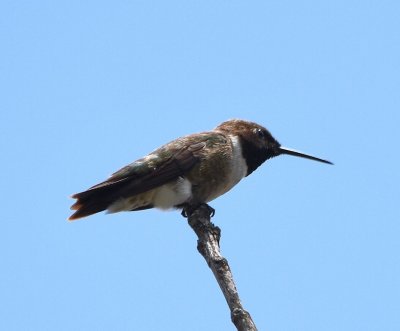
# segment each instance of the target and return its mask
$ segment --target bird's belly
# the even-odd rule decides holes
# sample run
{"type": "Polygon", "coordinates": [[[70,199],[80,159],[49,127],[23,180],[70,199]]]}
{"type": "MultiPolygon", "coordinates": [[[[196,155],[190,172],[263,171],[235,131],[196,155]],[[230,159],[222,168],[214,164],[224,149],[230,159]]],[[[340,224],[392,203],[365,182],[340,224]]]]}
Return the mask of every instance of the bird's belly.
{"type": "Polygon", "coordinates": [[[165,209],[169,209],[175,206],[180,205],[190,200],[192,196],[192,185],[190,181],[185,178],[179,177],[178,179],[172,182],[163,185],[155,190],[152,203],[156,208],[165,209]]]}
{"type": "Polygon", "coordinates": [[[209,192],[206,193],[206,195],[205,202],[209,202],[215,199],[224,194],[233,188],[240,180],[241,179],[225,183],[216,183],[208,190],[204,190],[209,192]]]}
{"type": "Polygon", "coordinates": [[[190,200],[192,196],[192,187],[191,182],[187,179],[180,177],[176,180],[156,188],[140,194],[129,197],[118,199],[108,207],[107,212],[112,213],[123,211],[129,211],[144,207],[149,206],[161,209],[169,209],[182,204],[190,200]]]}

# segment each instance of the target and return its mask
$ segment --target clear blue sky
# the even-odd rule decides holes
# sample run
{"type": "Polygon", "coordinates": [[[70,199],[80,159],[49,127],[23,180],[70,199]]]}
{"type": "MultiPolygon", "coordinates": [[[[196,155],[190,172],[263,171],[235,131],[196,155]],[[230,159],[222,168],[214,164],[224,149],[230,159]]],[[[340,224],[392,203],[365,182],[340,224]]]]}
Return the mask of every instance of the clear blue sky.
{"type": "Polygon", "coordinates": [[[264,124],[282,144],[334,161],[335,167],[286,156],[271,160],[227,194],[210,204],[217,210],[214,222],[222,228],[222,252],[229,259],[245,309],[250,311],[260,331],[400,330],[400,216],[399,207],[400,39],[400,5],[398,1],[291,1],[2,1],[0,5],[0,123],[2,224],[0,234],[0,330],[233,330],[227,306],[212,275],[196,249],[196,237],[178,212],[151,211],[110,215],[99,214],[73,223],[66,222],[72,201],[68,196],[106,178],[110,173],[172,139],[185,134],[211,129],[225,119],[243,118],[264,124]]]}

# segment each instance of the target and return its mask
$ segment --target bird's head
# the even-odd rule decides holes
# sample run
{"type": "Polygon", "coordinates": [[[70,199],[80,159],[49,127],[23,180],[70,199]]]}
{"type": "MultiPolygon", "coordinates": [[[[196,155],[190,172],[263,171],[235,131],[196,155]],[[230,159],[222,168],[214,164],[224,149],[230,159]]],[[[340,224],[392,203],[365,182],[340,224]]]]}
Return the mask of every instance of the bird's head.
{"type": "Polygon", "coordinates": [[[248,167],[248,171],[247,175],[251,174],[256,169],[264,162],[270,158],[284,154],[305,158],[329,164],[333,164],[329,161],[322,159],[294,150],[282,146],[271,134],[266,128],[256,123],[235,119],[221,123],[215,130],[224,132],[226,134],[238,137],[241,145],[243,157],[245,158],[248,167]]]}

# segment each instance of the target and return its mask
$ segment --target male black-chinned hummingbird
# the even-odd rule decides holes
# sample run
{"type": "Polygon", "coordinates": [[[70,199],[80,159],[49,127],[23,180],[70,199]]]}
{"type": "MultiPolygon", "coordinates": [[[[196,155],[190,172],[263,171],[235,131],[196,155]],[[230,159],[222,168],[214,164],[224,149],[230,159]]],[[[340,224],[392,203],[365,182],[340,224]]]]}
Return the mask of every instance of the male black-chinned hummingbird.
{"type": "Polygon", "coordinates": [[[105,210],[110,213],[125,211],[137,211],[151,208],[168,209],[174,208],[183,209],[183,214],[202,204],[206,204],[230,190],[243,178],[249,175],[268,159],[284,154],[305,158],[325,163],[332,164],[331,162],[281,146],[266,128],[256,123],[235,119],[224,122],[211,131],[193,134],[179,138],[157,149],[146,156],[122,168],[113,174],[106,180],[82,192],[71,195],[77,200],[70,208],[76,211],[68,220],[74,220],[94,214],[105,210]]]}

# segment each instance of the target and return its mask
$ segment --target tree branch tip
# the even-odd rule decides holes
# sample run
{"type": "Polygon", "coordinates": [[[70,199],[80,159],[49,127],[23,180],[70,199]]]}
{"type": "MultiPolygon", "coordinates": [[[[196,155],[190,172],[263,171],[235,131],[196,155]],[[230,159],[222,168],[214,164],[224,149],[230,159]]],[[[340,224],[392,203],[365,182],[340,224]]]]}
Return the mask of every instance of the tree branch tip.
{"type": "Polygon", "coordinates": [[[228,260],[221,255],[220,250],[221,229],[211,222],[211,218],[214,214],[214,209],[206,204],[198,205],[185,205],[182,214],[187,220],[189,225],[196,234],[198,238],[197,243],[197,248],[199,252],[204,258],[209,267],[212,271],[222,291],[231,312],[231,319],[238,331],[258,331],[248,312],[242,308],[239,296],[229,265],[228,260]]]}

